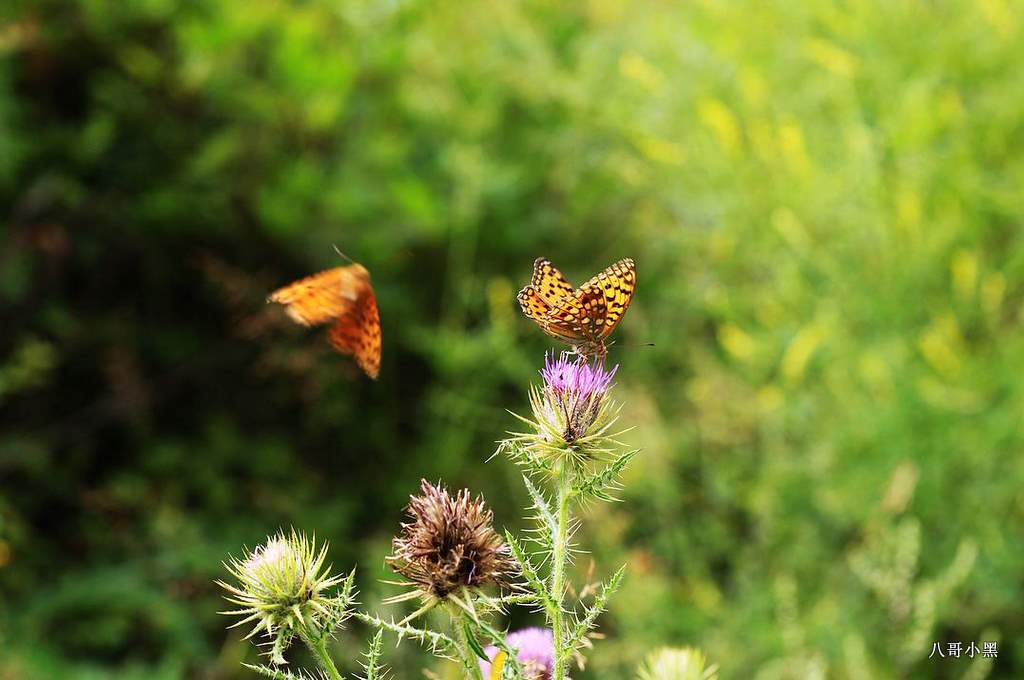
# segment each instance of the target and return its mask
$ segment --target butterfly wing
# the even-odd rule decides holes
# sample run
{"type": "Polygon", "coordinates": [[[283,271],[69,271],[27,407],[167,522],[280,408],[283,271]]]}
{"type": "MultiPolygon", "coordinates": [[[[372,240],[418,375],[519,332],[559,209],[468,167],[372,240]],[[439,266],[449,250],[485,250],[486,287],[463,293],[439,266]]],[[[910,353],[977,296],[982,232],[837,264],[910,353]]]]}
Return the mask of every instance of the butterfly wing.
{"type": "Polygon", "coordinates": [[[534,264],[532,279],[530,284],[540,297],[550,305],[556,305],[564,298],[571,295],[575,292],[575,288],[553,264],[545,258],[538,258],[534,264]]]}
{"type": "Polygon", "coordinates": [[[527,317],[539,322],[540,320],[544,318],[551,309],[551,305],[540,296],[532,285],[524,287],[518,294],[517,298],[524,313],[527,317]]]}
{"type": "Polygon", "coordinates": [[[596,324],[593,328],[595,338],[603,341],[615,328],[627,310],[636,287],[635,262],[630,258],[624,258],[611,265],[581,286],[580,291],[584,300],[591,303],[591,307],[602,310],[600,324],[596,324]]]}
{"type": "Polygon", "coordinates": [[[525,315],[539,323],[550,312],[552,308],[565,298],[572,295],[575,291],[572,285],[550,261],[545,258],[538,258],[534,263],[533,273],[531,283],[520,291],[517,298],[525,315]]]}
{"type": "Polygon", "coordinates": [[[572,296],[568,296],[550,310],[543,321],[542,328],[551,335],[575,345],[599,342],[602,337],[606,310],[603,296],[593,289],[579,289],[572,296]]]}
{"type": "Polygon", "coordinates": [[[369,275],[365,268],[357,264],[338,267],[309,276],[277,290],[268,297],[268,301],[284,305],[286,313],[297,323],[307,326],[322,324],[337,318],[345,313],[354,305],[358,298],[358,292],[363,287],[369,285],[369,275]]]}
{"type": "Polygon", "coordinates": [[[330,343],[340,352],[352,355],[365,373],[373,379],[377,378],[380,366],[382,332],[376,299],[371,285],[368,271],[361,264],[353,264],[332,269],[307,277],[273,292],[267,300],[284,305],[286,313],[297,323],[309,326],[333,322],[328,335],[330,343]]]}
{"type": "Polygon", "coordinates": [[[617,325],[628,307],[635,289],[635,265],[632,259],[626,258],[608,267],[571,294],[563,298],[540,319],[535,319],[545,333],[575,346],[584,354],[604,355],[604,341],[617,325]]]}
{"type": "Polygon", "coordinates": [[[357,301],[350,310],[337,319],[329,330],[329,340],[332,346],[340,352],[352,355],[359,366],[370,378],[376,379],[379,373],[381,358],[382,337],[379,313],[375,295],[368,281],[360,293],[357,301]]]}
{"type": "Polygon", "coordinates": [[[502,680],[504,673],[504,668],[507,662],[507,653],[503,651],[498,651],[491,664],[491,671],[489,675],[489,680],[502,680]]]}

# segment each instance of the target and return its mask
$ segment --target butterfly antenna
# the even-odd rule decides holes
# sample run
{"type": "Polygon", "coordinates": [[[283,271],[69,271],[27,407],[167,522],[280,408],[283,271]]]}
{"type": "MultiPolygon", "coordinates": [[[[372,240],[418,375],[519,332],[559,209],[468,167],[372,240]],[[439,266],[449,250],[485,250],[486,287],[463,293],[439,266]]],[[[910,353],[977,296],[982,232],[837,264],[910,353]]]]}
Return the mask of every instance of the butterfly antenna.
{"type": "Polygon", "coordinates": [[[342,258],[350,263],[355,263],[355,261],[340,250],[336,244],[331,244],[336,253],[342,258]]]}
{"type": "Polygon", "coordinates": [[[646,343],[626,342],[622,342],[620,346],[629,347],[655,347],[655,343],[648,342],[646,343]]]}

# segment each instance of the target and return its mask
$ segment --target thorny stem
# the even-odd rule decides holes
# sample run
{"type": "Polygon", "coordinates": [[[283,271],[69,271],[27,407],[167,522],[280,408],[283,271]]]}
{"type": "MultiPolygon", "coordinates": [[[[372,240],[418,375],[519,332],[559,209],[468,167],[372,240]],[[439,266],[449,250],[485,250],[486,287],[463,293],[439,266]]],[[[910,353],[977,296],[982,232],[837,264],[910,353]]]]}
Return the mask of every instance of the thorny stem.
{"type": "Polygon", "coordinates": [[[483,680],[482,671],[481,671],[477,656],[470,644],[466,627],[462,624],[462,620],[460,610],[453,610],[448,613],[450,613],[452,626],[458,630],[461,646],[460,650],[463,664],[465,667],[469,680],[483,680]]]}
{"type": "Polygon", "coordinates": [[[554,650],[554,659],[553,680],[564,680],[566,672],[566,656],[564,646],[566,642],[566,626],[564,620],[563,604],[565,589],[565,574],[568,552],[569,505],[571,490],[571,482],[568,466],[564,461],[557,475],[558,488],[557,493],[557,528],[553,544],[551,590],[551,596],[555,603],[552,619],[554,650]]]}
{"type": "Polygon", "coordinates": [[[321,636],[317,638],[310,637],[310,646],[324,670],[332,680],[345,680],[336,667],[327,650],[327,636],[321,636]]]}

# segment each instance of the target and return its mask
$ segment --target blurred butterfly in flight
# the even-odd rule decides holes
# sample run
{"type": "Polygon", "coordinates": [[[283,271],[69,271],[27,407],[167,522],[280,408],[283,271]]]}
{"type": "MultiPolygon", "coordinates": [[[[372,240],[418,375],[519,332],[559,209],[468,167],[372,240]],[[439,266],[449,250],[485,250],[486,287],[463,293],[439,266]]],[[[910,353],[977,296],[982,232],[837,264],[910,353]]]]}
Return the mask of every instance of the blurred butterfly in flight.
{"type": "Polygon", "coordinates": [[[332,346],[341,353],[353,356],[360,368],[372,379],[376,379],[380,370],[382,336],[380,319],[376,299],[367,269],[357,262],[324,271],[299,280],[275,291],[268,298],[268,302],[275,302],[283,305],[287,314],[296,322],[305,326],[311,326],[331,323],[328,338],[332,346]]]}

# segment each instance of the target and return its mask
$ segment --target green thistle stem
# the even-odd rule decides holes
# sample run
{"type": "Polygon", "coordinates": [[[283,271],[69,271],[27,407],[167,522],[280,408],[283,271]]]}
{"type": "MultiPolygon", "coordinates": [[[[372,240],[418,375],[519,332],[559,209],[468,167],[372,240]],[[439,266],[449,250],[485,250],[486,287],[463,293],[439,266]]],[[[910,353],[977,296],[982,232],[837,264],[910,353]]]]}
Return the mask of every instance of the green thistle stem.
{"type": "Polygon", "coordinates": [[[567,637],[563,603],[565,590],[565,574],[568,558],[569,503],[571,492],[571,483],[568,465],[563,462],[558,474],[557,506],[556,510],[557,528],[553,544],[551,591],[550,595],[556,605],[552,614],[552,625],[554,649],[554,659],[553,680],[564,680],[566,672],[566,651],[564,647],[567,637]]]}
{"type": "Polygon", "coordinates": [[[461,647],[461,652],[462,660],[468,674],[469,680],[483,680],[483,677],[477,655],[471,646],[466,628],[462,623],[462,619],[461,614],[456,611],[451,611],[451,617],[452,625],[458,630],[461,647]]]}
{"type": "Polygon", "coordinates": [[[327,651],[327,637],[323,636],[318,638],[310,639],[310,646],[325,673],[333,680],[344,680],[327,651]]]}

